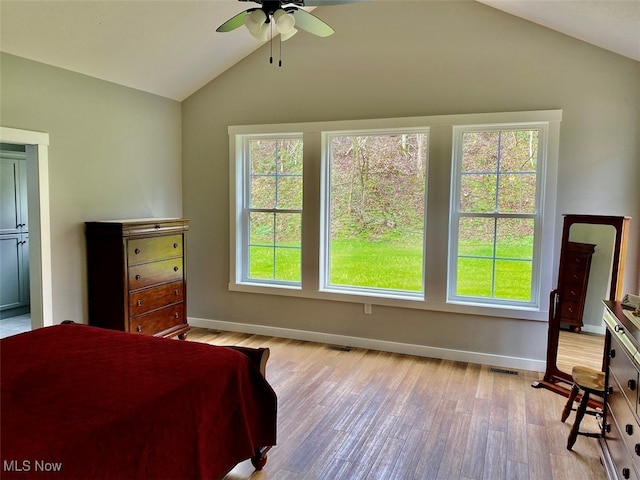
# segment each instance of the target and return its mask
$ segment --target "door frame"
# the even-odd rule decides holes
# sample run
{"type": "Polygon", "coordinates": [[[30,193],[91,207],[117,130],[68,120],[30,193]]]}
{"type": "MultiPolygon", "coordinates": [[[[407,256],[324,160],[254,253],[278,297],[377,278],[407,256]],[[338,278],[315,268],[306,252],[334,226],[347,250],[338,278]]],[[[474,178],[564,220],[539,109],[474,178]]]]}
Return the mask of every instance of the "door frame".
{"type": "Polygon", "coordinates": [[[36,329],[45,326],[53,325],[52,276],[49,188],[49,168],[48,155],[49,137],[48,133],[24,130],[0,126],[0,142],[22,145],[26,145],[27,171],[27,185],[29,228],[29,255],[31,328],[36,329]]]}

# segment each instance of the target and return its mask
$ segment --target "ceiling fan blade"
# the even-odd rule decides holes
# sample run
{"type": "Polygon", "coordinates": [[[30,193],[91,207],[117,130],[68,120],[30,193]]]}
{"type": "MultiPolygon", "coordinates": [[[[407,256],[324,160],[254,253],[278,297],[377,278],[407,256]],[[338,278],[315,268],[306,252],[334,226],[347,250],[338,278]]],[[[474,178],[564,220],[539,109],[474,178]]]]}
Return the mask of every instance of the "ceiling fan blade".
{"type": "Polygon", "coordinates": [[[256,9],[250,9],[236,15],[225,22],[219,26],[216,30],[216,32],[228,32],[236,29],[244,25],[244,17],[256,9]]]}
{"type": "Polygon", "coordinates": [[[295,19],[295,27],[299,28],[321,37],[325,37],[333,34],[334,32],[333,28],[319,18],[304,10],[293,7],[287,7],[285,10],[293,15],[295,19]]]}

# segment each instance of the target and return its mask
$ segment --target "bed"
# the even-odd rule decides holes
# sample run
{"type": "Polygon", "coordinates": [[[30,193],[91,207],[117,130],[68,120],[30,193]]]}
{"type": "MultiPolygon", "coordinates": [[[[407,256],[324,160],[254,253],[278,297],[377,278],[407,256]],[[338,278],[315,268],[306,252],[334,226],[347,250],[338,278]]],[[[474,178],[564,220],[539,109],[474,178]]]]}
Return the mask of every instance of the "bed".
{"type": "Polygon", "coordinates": [[[0,340],[1,381],[0,474],[1,478],[92,479],[220,479],[240,461],[251,459],[258,470],[266,463],[266,451],[276,443],[276,395],[258,368],[264,364],[269,350],[226,347],[125,333],[76,324],[64,324],[39,329],[0,340]]]}

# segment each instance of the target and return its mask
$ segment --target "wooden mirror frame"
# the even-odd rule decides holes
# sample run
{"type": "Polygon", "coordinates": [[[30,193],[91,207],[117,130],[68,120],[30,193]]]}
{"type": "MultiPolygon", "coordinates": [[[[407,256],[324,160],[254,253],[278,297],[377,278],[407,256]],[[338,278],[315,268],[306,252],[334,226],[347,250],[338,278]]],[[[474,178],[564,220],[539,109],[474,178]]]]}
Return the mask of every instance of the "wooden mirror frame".
{"type": "MultiPolygon", "coordinates": [[[[564,221],[561,248],[561,252],[566,252],[568,244],[571,226],[575,224],[611,225],[615,230],[615,236],[610,286],[608,300],[619,300],[622,295],[622,287],[630,218],[625,216],[575,215],[564,214],[564,221]]],[[[560,308],[562,300],[556,288],[550,292],[547,350],[546,369],[543,379],[531,385],[536,388],[545,388],[568,397],[573,382],[571,374],[560,370],[557,365],[557,359],[560,329],[560,308]]],[[[603,351],[603,372],[605,367],[606,357],[610,341],[609,337],[605,335],[605,345],[603,351]]],[[[565,267],[566,268],[564,255],[561,254],[558,278],[562,278],[565,267]]]]}

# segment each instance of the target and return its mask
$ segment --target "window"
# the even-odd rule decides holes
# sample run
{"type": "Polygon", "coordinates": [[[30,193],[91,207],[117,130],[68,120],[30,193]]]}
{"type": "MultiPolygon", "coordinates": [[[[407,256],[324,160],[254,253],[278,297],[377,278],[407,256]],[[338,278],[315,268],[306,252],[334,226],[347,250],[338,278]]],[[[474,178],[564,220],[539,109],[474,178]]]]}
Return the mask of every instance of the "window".
{"type": "Polygon", "coordinates": [[[244,280],[300,285],[301,280],[301,249],[302,181],[302,139],[298,136],[261,137],[247,136],[245,140],[245,154],[246,190],[244,198],[243,225],[247,242],[244,254],[245,261],[244,280]]]}
{"type": "Polygon", "coordinates": [[[537,303],[538,281],[537,255],[541,220],[540,195],[540,173],[544,158],[543,151],[545,132],[543,126],[525,126],[495,127],[454,127],[454,171],[451,212],[449,287],[449,298],[453,300],[467,300],[530,305],[537,303]]]}
{"type": "Polygon", "coordinates": [[[261,125],[230,126],[230,290],[245,292],[422,309],[542,320],[546,320],[546,294],[552,288],[558,145],[562,111],[554,110],[261,125]]]}
{"type": "Polygon", "coordinates": [[[345,289],[364,292],[381,290],[402,295],[423,292],[424,245],[427,137],[426,130],[414,131],[370,133],[358,132],[327,135],[328,152],[326,165],[327,177],[325,196],[328,214],[325,218],[325,259],[326,263],[324,289],[345,289]]]}

